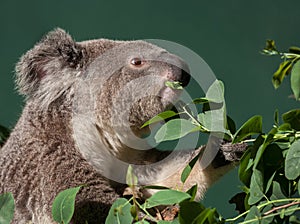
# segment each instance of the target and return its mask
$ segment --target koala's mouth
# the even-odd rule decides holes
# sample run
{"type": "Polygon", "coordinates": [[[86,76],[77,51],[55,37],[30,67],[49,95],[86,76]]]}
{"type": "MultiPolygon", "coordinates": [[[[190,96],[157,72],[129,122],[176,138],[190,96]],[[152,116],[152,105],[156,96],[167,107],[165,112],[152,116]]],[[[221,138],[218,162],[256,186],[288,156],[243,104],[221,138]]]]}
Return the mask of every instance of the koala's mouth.
{"type": "Polygon", "coordinates": [[[179,99],[182,92],[182,89],[175,89],[166,86],[160,90],[159,95],[161,98],[161,103],[163,104],[164,108],[168,108],[176,103],[179,99]]]}

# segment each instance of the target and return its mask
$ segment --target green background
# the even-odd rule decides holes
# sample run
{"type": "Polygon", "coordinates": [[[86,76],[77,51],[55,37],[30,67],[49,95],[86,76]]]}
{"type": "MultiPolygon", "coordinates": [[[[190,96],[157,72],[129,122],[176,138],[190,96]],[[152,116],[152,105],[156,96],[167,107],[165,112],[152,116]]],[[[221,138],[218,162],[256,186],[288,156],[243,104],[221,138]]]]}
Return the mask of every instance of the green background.
{"type": "MultiPolygon", "coordinates": [[[[65,28],[77,41],[102,37],[113,39],[163,39],[176,42],[193,50],[205,60],[213,70],[218,79],[224,80],[226,101],[228,112],[239,126],[252,115],[259,114],[264,118],[264,130],[271,129],[274,109],[279,108],[281,113],[292,108],[298,107],[298,103],[288,97],[291,93],[288,78],[279,89],[275,91],[271,83],[271,77],[280,59],[263,56],[259,53],[268,38],[276,40],[279,50],[285,50],[291,45],[300,45],[300,0],[294,0],[283,1],[275,0],[236,1],[231,0],[223,1],[176,1],[172,0],[148,1],[68,1],[64,0],[40,1],[21,1],[7,0],[0,2],[0,109],[0,124],[13,127],[22,110],[23,100],[14,89],[14,66],[20,56],[33,46],[44,34],[56,27],[65,28]]],[[[210,189],[203,202],[208,206],[217,207],[220,213],[226,217],[234,215],[234,206],[227,203],[228,199],[236,193],[241,185],[236,178],[236,173],[232,172],[210,189]]]]}

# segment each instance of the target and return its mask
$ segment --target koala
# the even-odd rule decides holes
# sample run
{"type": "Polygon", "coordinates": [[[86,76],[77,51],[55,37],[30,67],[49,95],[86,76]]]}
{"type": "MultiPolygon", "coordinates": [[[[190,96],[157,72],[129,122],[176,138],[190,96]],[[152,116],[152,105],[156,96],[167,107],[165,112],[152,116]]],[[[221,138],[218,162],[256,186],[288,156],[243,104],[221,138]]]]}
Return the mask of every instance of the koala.
{"type": "MultiPolygon", "coordinates": [[[[31,222],[37,224],[52,223],[51,208],[54,199],[59,192],[68,188],[83,185],[76,198],[75,211],[71,223],[104,223],[110,207],[115,200],[122,196],[127,186],[125,178],[128,165],[131,163],[140,185],[153,184],[174,188],[180,185],[180,176],[183,169],[197,154],[194,149],[168,152],[158,150],[143,139],[151,132],[150,127],[140,128],[144,123],[156,115],[172,107],[182,91],[165,86],[165,81],[179,81],[184,88],[191,81],[187,64],[180,58],[157,46],[144,41],[118,41],[103,39],[75,42],[70,35],[58,27],[49,33],[20,59],[16,66],[16,83],[18,91],[27,99],[21,116],[7,141],[0,151],[0,193],[11,192],[15,199],[15,212],[13,223],[23,224],[31,222]]],[[[200,200],[207,188],[233,167],[238,158],[233,155],[246,149],[241,146],[238,151],[216,140],[218,151],[216,159],[204,169],[197,163],[186,182],[184,190],[198,183],[199,191],[197,195],[200,200]]],[[[149,196],[152,192],[142,192],[149,196]]],[[[203,150],[204,146],[197,151],[203,150]]]]}

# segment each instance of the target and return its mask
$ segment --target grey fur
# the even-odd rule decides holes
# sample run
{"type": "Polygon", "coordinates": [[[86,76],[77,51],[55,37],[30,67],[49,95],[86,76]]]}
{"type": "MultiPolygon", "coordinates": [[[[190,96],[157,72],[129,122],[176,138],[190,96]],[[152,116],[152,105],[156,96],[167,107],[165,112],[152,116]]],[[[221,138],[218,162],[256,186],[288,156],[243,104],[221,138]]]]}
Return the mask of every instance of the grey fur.
{"type": "MultiPolygon", "coordinates": [[[[127,134],[128,127],[137,135],[141,135],[148,130],[139,128],[145,121],[168,108],[168,100],[172,101],[175,93],[168,91],[163,92],[165,80],[180,80],[183,72],[178,68],[186,66],[180,59],[158,47],[142,41],[115,41],[103,39],[80,42],[75,42],[64,30],[56,29],[47,35],[22,57],[16,68],[16,81],[19,92],[26,96],[27,101],[20,119],[0,153],[0,193],[12,192],[16,202],[16,211],[13,223],[21,224],[31,222],[36,224],[53,223],[51,216],[51,206],[54,198],[61,190],[85,184],[76,199],[76,208],[72,223],[103,223],[112,202],[122,194],[127,185],[110,180],[103,175],[117,169],[114,164],[108,157],[112,155],[121,160],[138,165],[149,164],[167,156],[154,149],[142,151],[127,146],[124,141],[133,141],[127,134]],[[135,97],[127,83],[136,79],[146,77],[153,77],[153,73],[159,76],[138,88],[148,93],[153,91],[153,95],[141,99],[134,103],[126,115],[128,104],[135,97]],[[138,67],[123,64],[132,57],[150,58],[155,60],[146,60],[146,65],[138,67]],[[118,116],[114,116],[113,105],[118,105],[118,116]],[[114,70],[117,63],[124,66],[114,70]],[[124,94],[118,95],[120,89],[125,90],[124,94]]],[[[161,163],[154,169],[145,167],[136,171],[140,181],[150,180],[155,184],[161,184],[175,188],[180,182],[180,174],[185,165],[194,157],[195,151],[187,151],[172,155],[174,158],[165,163],[161,163]],[[173,176],[166,172],[172,169],[177,171],[173,176]]],[[[211,166],[204,170],[199,166],[194,170],[185,187],[189,187],[196,183],[200,186],[198,195],[200,199],[207,188],[217,179],[234,166],[230,164],[220,168],[211,166]]],[[[120,178],[124,178],[124,173],[120,172],[120,178]]]]}

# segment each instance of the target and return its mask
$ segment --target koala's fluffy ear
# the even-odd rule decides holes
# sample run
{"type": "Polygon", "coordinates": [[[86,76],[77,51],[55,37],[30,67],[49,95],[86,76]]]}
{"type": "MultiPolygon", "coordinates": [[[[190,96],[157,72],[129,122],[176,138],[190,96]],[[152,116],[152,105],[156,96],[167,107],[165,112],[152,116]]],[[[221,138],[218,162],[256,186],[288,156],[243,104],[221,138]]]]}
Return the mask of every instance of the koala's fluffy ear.
{"type": "Polygon", "coordinates": [[[16,66],[16,82],[19,92],[24,95],[28,97],[34,93],[38,88],[41,80],[49,75],[54,75],[58,72],[65,68],[74,70],[79,69],[84,66],[84,61],[85,49],[76,43],[64,30],[58,28],[53,31],[49,33],[39,42],[35,45],[33,49],[29,50],[26,54],[22,56],[20,60],[16,66]]]}

